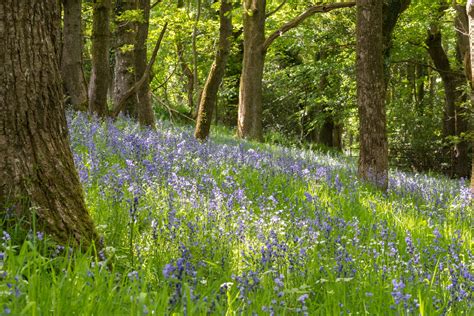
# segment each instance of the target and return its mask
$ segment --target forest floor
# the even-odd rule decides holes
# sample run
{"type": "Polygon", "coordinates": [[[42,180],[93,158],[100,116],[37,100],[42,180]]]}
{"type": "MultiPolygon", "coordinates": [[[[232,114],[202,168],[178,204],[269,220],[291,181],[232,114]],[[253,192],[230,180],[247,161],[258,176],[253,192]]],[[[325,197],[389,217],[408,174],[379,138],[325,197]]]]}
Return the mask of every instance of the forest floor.
{"type": "Polygon", "coordinates": [[[157,131],[146,130],[127,120],[103,123],[79,114],[69,114],[70,136],[76,164],[84,188],[87,204],[106,246],[106,255],[97,259],[56,245],[40,232],[32,232],[21,247],[13,246],[12,237],[3,232],[0,248],[0,314],[55,315],[165,315],[174,314],[197,315],[329,315],[352,314],[388,315],[472,315],[474,311],[473,211],[466,182],[420,174],[412,174],[391,170],[389,192],[383,193],[357,180],[355,163],[349,158],[296,149],[236,141],[231,135],[217,135],[203,145],[194,139],[191,130],[160,121],[157,131]]]}

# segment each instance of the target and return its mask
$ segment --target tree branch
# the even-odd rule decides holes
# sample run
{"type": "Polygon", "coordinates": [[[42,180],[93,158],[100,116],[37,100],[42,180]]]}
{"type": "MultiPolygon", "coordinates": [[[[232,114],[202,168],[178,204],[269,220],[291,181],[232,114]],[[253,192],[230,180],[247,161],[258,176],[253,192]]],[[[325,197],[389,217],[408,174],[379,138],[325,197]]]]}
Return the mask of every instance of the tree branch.
{"type": "Polygon", "coordinates": [[[353,2],[340,2],[342,3],[323,4],[315,5],[308,8],[305,12],[298,16],[293,19],[282,26],[277,30],[270,35],[264,42],[263,47],[265,53],[269,47],[273,42],[276,39],[281,36],[285,33],[301,24],[304,20],[313,15],[317,13],[325,13],[331,11],[335,9],[353,7],[357,3],[353,2]]]}
{"type": "Polygon", "coordinates": [[[167,28],[168,22],[166,22],[161,32],[156,44],[150,60],[146,68],[144,73],[140,79],[126,92],[120,100],[117,105],[113,110],[111,116],[112,118],[116,118],[121,111],[122,111],[125,106],[126,102],[141,86],[149,77],[152,67],[156,59],[158,51],[167,28]]]}
{"type": "Polygon", "coordinates": [[[152,9],[160,3],[162,2],[162,0],[158,0],[150,6],[150,11],[152,9]]]}
{"type": "Polygon", "coordinates": [[[267,18],[279,11],[282,7],[286,4],[287,0],[283,0],[281,4],[276,8],[272,11],[266,14],[265,17],[266,18],[267,18]]]}

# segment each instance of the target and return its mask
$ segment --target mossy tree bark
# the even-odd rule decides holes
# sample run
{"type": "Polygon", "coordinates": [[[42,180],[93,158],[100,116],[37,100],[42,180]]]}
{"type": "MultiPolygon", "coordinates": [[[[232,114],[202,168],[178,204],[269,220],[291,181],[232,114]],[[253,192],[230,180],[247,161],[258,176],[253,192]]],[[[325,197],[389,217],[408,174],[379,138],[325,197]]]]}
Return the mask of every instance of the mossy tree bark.
{"type": "Polygon", "coordinates": [[[103,117],[108,114],[107,94],[110,82],[109,52],[110,42],[110,24],[111,0],[95,0],[93,4],[92,48],[92,70],[89,87],[89,111],[103,117]]]}
{"type": "Polygon", "coordinates": [[[382,189],[386,189],[388,184],[388,144],[386,131],[385,95],[383,46],[382,15],[382,1],[376,0],[357,0],[357,45],[356,52],[357,90],[357,99],[360,124],[359,128],[360,146],[358,173],[360,178],[373,184],[382,189]]]}
{"type": "Polygon", "coordinates": [[[212,65],[204,87],[199,106],[195,131],[195,137],[200,140],[204,140],[208,137],[214,109],[216,109],[218,90],[224,76],[227,61],[230,51],[230,38],[232,35],[232,22],[230,13],[232,9],[232,3],[228,0],[222,0],[219,13],[220,21],[219,41],[215,59],[212,65]]]}
{"type": "Polygon", "coordinates": [[[74,244],[86,247],[99,239],[85,205],[82,188],[74,164],[69,144],[60,74],[58,63],[60,36],[60,13],[59,2],[55,0],[2,0],[0,4],[0,90],[0,158],[0,209],[4,218],[9,216],[13,222],[23,220],[31,220],[33,209],[36,215],[36,229],[47,232],[61,242],[70,241],[74,244]]]}
{"type": "Polygon", "coordinates": [[[88,106],[87,91],[82,65],[83,42],[82,31],[82,0],[63,0],[64,15],[63,18],[63,45],[61,65],[61,70],[64,90],[67,97],[67,102],[76,110],[86,111],[88,106]]]}

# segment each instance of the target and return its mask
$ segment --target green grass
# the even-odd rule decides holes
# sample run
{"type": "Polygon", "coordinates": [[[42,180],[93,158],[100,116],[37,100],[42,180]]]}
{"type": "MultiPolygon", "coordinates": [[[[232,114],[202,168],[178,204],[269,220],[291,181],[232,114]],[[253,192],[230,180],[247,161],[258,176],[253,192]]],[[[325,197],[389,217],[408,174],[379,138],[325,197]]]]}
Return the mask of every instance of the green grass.
{"type": "Polygon", "coordinates": [[[120,121],[114,126],[76,115],[70,118],[71,139],[76,161],[83,182],[88,207],[106,244],[107,261],[67,249],[58,252],[57,245],[47,238],[40,240],[34,232],[18,244],[15,232],[9,232],[12,237],[2,239],[0,269],[0,313],[18,315],[183,315],[305,315],[369,314],[374,315],[474,315],[473,295],[474,279],[472,202],[465,196],[466,186],[458,181],[392,172],[390,192],[383,193],[356,180],[354,163],[348,158],[263,144],[241,143],[223,130],[212,141],[202,145],[194,141],[190,131],[161,122],[158,132],[141,130],[129,121],[120,121]],[[399,290],[395,288],[401,281],[405,284],[399,290]]]}

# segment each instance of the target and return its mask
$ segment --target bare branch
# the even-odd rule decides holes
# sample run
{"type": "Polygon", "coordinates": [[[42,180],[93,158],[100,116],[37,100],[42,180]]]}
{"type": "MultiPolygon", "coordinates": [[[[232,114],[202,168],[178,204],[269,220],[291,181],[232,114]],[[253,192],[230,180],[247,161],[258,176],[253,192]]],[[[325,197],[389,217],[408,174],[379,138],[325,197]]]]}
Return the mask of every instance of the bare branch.
{"type": "Polygon", "coordinates": [[[342,3],[323,4],[315,5],[308,8],[305,12],[298,16],[293,19],[282,26],[277,30],[270,35],[264,42],[263,47],[265,53],[269,47],[273,42],[276,39],[281,36],[285,33],[301,24],[304,20],[313,15],[317,13],[325,13],[337,9],[342,8],[346,8],[355,6],[356,2],[340,2],[342,3]]]}
{"type": "Polygon", "coordinates": [[[161,32],[156,44],[150,60],[146,68],[144,73],[140,79],[126,92],[120,100],[117,105],[113,110],[111,116],[112,118],[116,118],[121,111],[122,111],[125,106],[126,102],[132,95],[136,93],[137,89],[140,88],[143,83],[148,79],[153,65],[156,59],[158,51],[167,28],[168,22],[166,22],[161,32]]]}
{"type": "Polygon", "coordinates": [[[267,18],[279,11],[282,7],[286,4],[287,0],[283,0],[281,4],[276,8],[272,11],[266,14],[265,18],[267,18]]]}
{"type": "Polygon", "coordinates": [[[152,9],[160,3],[162,2],[162,0],[158,0],[150,6],[150,11],[152,9]]]}

